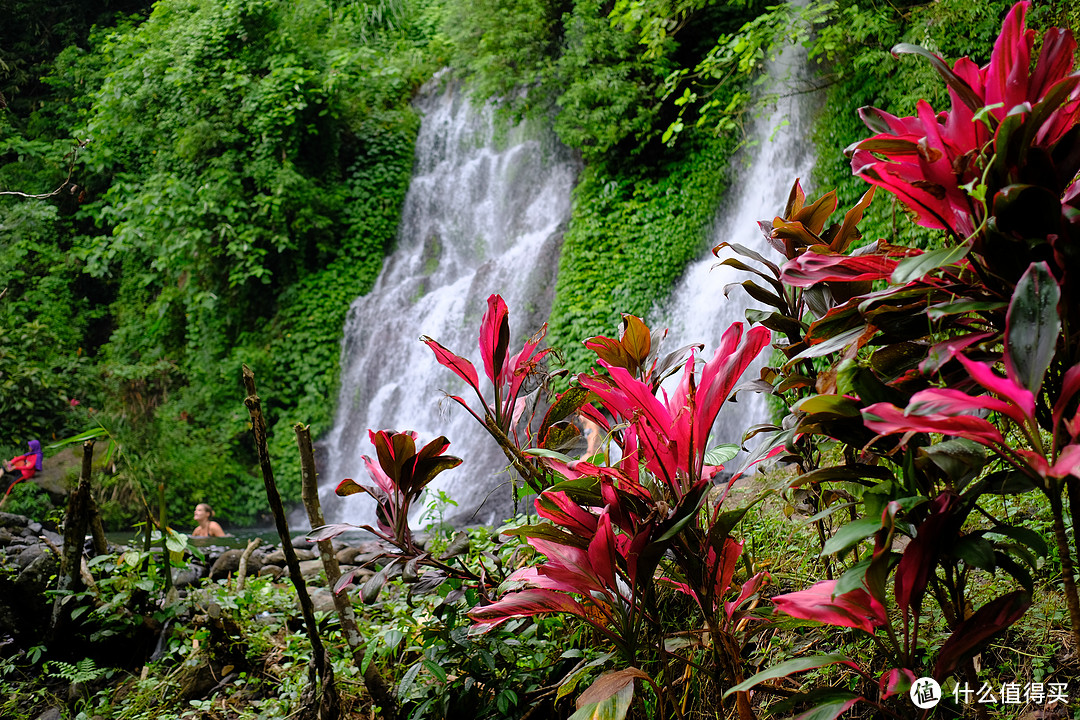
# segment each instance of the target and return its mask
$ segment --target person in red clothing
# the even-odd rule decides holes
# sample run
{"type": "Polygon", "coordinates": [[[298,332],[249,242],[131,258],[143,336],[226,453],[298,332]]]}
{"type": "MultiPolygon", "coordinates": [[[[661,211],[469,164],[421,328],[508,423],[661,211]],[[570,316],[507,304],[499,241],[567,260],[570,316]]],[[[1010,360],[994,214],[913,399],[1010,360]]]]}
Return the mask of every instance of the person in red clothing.
{"type": "MultiPolygon", "coordinates": [[[[30,452],[21,456],[17,456],[3,463],[3,470],[9,473],[18,473],[21,475],[12,481],[5,492],[5,498],[14,486],[23,481],[32,478],[42,467],[43,454],[38,440],[29,440],[28,444],[30,452]]],[[[4,473],[0,472],[0,477],[4,473]]]]}

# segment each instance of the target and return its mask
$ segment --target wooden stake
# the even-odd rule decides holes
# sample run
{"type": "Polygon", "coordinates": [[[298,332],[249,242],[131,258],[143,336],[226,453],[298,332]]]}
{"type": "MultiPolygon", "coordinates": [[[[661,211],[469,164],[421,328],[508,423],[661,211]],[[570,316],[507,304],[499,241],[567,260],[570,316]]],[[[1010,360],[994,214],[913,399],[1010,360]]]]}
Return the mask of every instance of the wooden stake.
{"type": "Polygon", "coordinates": [[[313,653],[313,662],[322,690],[319,706],[319,717],[327,720],[337,717],[339,704],[328,657],[318,632],[312,602],[307,592],[305,582],[301,574],[297,557],[292,545],[284,508],[273,477],[266,439],[266,427],[255,385],[254,375],[248,366],[243,365],[243,378],[246,394],[244,401],[251,419],[252,429],[268,502],[272,511],[291,579],[297,594],[313,653]]]}
{"type": "MultiPolygon", "coordinates": [[[[294,426],[301,461],[302,498],[312,529],[326,525],[319,498],[316,468],[309,427],[298,423],[294,426]]],[[[332,593],[343,634],[351,650],[354,662],[358,669],[363,669],[365,653],[363,640],[358,627],[353,607],[346,593],[332,593]]],[[[363,673],[364,684],[375,703],[382,708],[383,717],[387,720],[397,720],[399,713],[397,702],[389,685],[372,662],[363,673]]],[[[340,576],[340,568],[330,540],[318,541],[319,552],[327,578],[328,585],[333,588],[340,576]]]]}

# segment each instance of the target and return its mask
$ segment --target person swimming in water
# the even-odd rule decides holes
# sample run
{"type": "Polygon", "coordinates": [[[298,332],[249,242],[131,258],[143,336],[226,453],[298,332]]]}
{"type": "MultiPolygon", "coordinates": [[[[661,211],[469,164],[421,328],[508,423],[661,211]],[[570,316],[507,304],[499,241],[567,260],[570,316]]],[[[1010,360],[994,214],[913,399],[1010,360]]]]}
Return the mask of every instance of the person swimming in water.
{"type": "Polygon", "coordinates": [[[195,508],[193,519],[196,521],[197,525],[191,533],[191,537],[224,537],[227,535],[219,523],[211,519],[214,513],[210,505],[203,503],[198,503],[195,508]]]}

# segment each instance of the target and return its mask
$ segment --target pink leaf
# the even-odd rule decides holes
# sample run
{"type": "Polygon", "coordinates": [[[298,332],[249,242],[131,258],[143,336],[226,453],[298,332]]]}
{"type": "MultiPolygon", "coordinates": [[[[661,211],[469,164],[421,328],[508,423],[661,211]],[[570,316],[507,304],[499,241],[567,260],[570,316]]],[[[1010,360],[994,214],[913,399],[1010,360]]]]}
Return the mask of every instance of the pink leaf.
{"type": "Polygon", "coordinates": [[[1026,419],[1022,412],[1014,404],[985,395],[973,397],[961,391],[949,388],[932,388],[914,393],[904,413],[917,416],[939,414],[954,416],[982,410],[988,410],[1006,415],[1023,427],[1026,419]]]}
{"type": "Polygon", "coordinates": [[[821,282],[853,282],[885,279],[890,276],[898,263],[895,259],[880,255],[852,256],[817,252],[812,249],[785,264],[780,278],[783,282],[796,287],[810,287],[821,282]]]}
{"type": "Polygon", "coordinates": [[[442,365],[450,369],[463,380],[480,396],[477,374],[475,368],[470,361],[451,352],[434,340],[424,335],[421,340],[429,346],[435,354],[437,361],[442,365]]]}
{"type": "Polygon", "coordinates": [[[597,526],[597,517],[580,506],[568,497],[565,492],[548,490],[543,492],[535,501],[535,505],[538,515],[551,521],[570,532],[583,537],[591,537],[595,534],[597,526]]]}
{"type": "Polygon", "coordinates": [[[505,381],[503,374],[503,367],[509,342],[508,308],[500,295],[494,294],[488,297],[488,308],[482,320],[479,342],[480,349],[485,371],[488,377],[496,387],[500,387],[505,381]]]}
{"type": "Polygon", "coordinates": [[[1059,454],[1057,459],[1048,472],[1051,477],[1062,478],[1070,475],[1080,478],[1080,444],[1070,444],[1063,449],[1059,454]]]}
{"type": "Polygon", "coordinates": [[[588,548],[588,557],[592,568],[609,588],[617,589],[618,585],[616,577],[617,570],[615,540],[610,516],[606,510],[600,516],[596,532],[588,548]]]}
{"type": "Polygon", "coordinates": [[[821,622],[826,624],[860,629],[873,634],[875,626],[885,625],[887,621],[882,605],[861,588],[855,589],[836,597],[832,596],[837,580],[819,582],[805,590],[773,597],[772,601],[778,610],[793,617],[821,622]]]}
{"type": "MultiPolygon", "coordinates": [[[[1017,407],[1021,414],[1017,418],[1025,418],[1033,420],[1035,409],[1035,398],[1032,392],[1009,378],[998,376],[989,365],[973,361],[962,355],[957,355],[957,359],[968,371],[974,380],[988,390],[1009,401],[1017,407]]],[[[1019,424],[1023,424],[1024,420],[1018,419],[1019,424]]]]}
{"type": "Polygon", "coordinates": [[[1053,407],[1053,429],[1056,433],[1068,404],[1080,389],[1080,363],[1070,368],[1065,374],[1062,384],[1061,392],[1053,407]]]}
{"type": "Polygon", "coordinates": [[[911,685],[917,678],[911,670],[904,668],[894,668],[885,672],[879,680],[879,689],[883,700],[896,695],[908,692],[911,685]]]}
{"type": "Polygon", "coordinates": [[[565,593],[542,589],[531,589],[509,594],[496,603],[482,607],[478,606],[469,611],[468,615],[477,625],[474,629],[479,632],[485,632],[512,618],[559,612],[569,613],[581,617],[587,617],[582,605],[565,593]]]}
{"type": "Polygon", "coordinates": [[[1002,434],[989,422],[981,418],[963,415],[953,417],[944,415],[908,416],[900,409],[889,403],[876,403],[862,410],[864,425],[876,433],[883,435],[914,432],[938,433],[963,437],[988,445],[1003,444],[1002,434]]]}
{"type": "Polygon", "coordinates": [[[763,583],[770,578],[768,572],[762,571],[752,577],[745,582],[742,587],[739,596],[733,601],[724,604],[724,608],[725,614],[729,621],[733,618],[735,612],[741,606],[743,602],[756,593],[763,583]]]}

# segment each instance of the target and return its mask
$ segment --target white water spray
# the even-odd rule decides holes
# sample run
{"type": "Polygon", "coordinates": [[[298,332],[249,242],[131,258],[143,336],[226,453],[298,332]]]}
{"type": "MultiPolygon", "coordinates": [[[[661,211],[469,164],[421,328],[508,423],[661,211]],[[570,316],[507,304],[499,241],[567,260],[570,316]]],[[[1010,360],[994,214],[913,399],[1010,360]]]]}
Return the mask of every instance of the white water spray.
{"type": "MultiPolygon", "coordinates": [[[[814,161],[809,141],[813,95],[806,91],[806,50],[792,45],[765,66],[769,81],[766,93],[777,98],[767,115],[760,116],[753,125],[751,145],[737,161],[746,165],[733,184],[733,190],[719,213],[704,257],[689,266],[666,304],[651,319],[650,326],[670,328],[664,347],[672,349],[696,342],[706,346],[700,357],[711,359],[721,337],[734,321],[742,321],[746,330],[745,310],[750,307],[765,307],[750,299],[742,288],[732,287],[725,296],[725,287],[757,276],[717,263],[736,254],[726,249],[718,259],[711,250],[722,241],[742,245],[777,263],[783,259],[766,243],[757,221],[770,220],[782,212],[795,178],[801,178],[804,189],[814,161]]],[[[739,443],[744,430],[768,419],[764,395],[741,391],[737,403],[726,403],[713,429],[712,445],[739,443]]],[[[769,353],[766,348],[755,365],[744,374],[743,380],[754,379],[769,353]]]]}
{"type": "Polygon", "coordinates": [[[443,391],[476,402],[471,389],[439,363],[418,337],[428,335],[450,350],[472,360],[485,384],[478,348],[479,327],[489,294],[501,293],[510,309],[511,345],[519,344],[541,326],[550,311],[557,262],[579,165],[570,150],[558,143],[551,131],[528,122],[512,127],[496,121],[492,107],[476,108],[455,87],[441,88],[438,78],[425,87],[415,105],[423,117],[416,145],[414,174],[404,203],[397,250],[388,256],[373,290],[352,303],[346,322],[341,359],[341,386],[333,429],[320,444],[327,455],[321,475],[321,500],[328,522],[372,523],[374,503],[365,495],[337,498],[332,489],[347,476],[369,485],[362,455],[376,455],[368,439],[368,429],[416,430],[419,445],[443,434],[452,442],[446,453],[464,458],[464,464],[439,476],[429,490],[443,491],[459,505],[447,512],[461,522],[489,522],[507,515],[510,496],[505,456],[465,410],[445,399],[443,391]]]}

